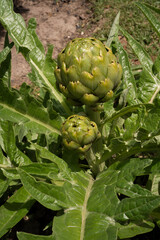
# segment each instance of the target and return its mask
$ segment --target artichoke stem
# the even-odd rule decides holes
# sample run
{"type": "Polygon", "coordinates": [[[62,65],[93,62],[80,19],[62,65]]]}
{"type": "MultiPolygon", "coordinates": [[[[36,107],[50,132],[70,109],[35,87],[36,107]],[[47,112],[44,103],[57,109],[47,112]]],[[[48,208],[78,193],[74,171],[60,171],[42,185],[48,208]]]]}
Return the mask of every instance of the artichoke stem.
{"type": "MultiPolygon", "coordinates": [[[[86,158],[94,176],[95,176],[100,172],[104,170],[105,164],[100,164],[100,161],[103,150],[103,146],[102,137],[100,137],[96,142],[92,144],[92,146],[88,152],[86,154],[86,158]]],[[[92,107],[86,106],[85,109],[87,115],[90,120],[95,122],[97,125],[99,129],[100,133],[102,133],[102,127],[100,123],[101,123],[100,115],[101,111],[93,109],[92,107]]]]}
{"type": "Polygon", "coordinates": [[[97,125],[98,127],[100,124],[100,111],[99,110],[95,110],[95,109],[89,106],[85,106],[85,110],[88,117],[91,121],[94,121],[97,125]]]}

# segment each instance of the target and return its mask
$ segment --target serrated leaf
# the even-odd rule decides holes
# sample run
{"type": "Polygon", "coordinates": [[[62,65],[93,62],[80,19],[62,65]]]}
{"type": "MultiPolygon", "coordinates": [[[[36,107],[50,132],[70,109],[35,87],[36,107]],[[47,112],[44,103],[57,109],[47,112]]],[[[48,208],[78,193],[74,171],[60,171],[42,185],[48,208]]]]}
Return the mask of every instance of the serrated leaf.
{"type": "Polygon", "coordinates": [[[52,85],[54,85],[55,88],[56,86],[56,79],[54,74],[54,70],[57,64],[56,65],[55,59],[54,61],[52,57],[53,53],[53,45],[49,45],[48,48],[48,49],[44,63],[43,69],[44,67],[44,73],[47,78],[48,78],[52,85]]]}
{"type": "MultiPolygon", "coordinates": [[[[41,179],[54,179],[54,180],[58,179],[57,175],[59,172],[59,170],[55,163],[34,163],[24,166],[20,167],[28,173],[32,175],[41,179]]],[[[1,165],[4,176],[12,180],[16,179],[20,179],[20,177],[17,171],[17,169],[12,167],[8,168],[4,166],[4,169],[1,165]]]]}
{"type": "Polygon", "coordinates": [[[143,47],[140,44],[140,43],[135,40],[128,32],[121,28],[120,29],[125,37],[127,38],[129,44],[133,50],[135,54],[136,54],[143,67],[144,67],[149,71],[153,70],[152,69],[153,63],[150,57],[143,47]]]}
{"type": "Polygon", "coordinates": [[[28,233],[22,232],[17,232],[17,236],[19,240],[57,240],[54,238],[55,237],[51,235],[49,236],[36,235],[28,233]]]}
{"type": "Polygon", "coordinates": [[[143,106],[143,104],[136,104],[138,105],[128,106],[126,107],[121,109],[121,110],[118,111],[113,113],[112,116],[110,116],[105,119],[104,118],[103,124],[107,122],[111,122],[114,121],[114,120],[119,118],[131,112],[137,111],[139,108],[143,106]]]}
{"type": "Polygon", "coordinates": [[[153,15],[151,11],[149,10],[151,9],[156,12],[160,13],[159,10],[153,7],[148,5],[149,4],[143,4],[139,2],[136,3],[136,4],[143,13],[150,23],[154,29],[157,33],[160,38],[160,25],[159,20],[155,17],[157,16],[153,15]]]}
{"type": "Polygon", "coordinates": [[[36,20],[35,18],[31,18],[30,20],[29,18],[27,29],[32,36],[33,36],[35,43],[36,46],[40,49],[43,54],[45,54],[45,51],[43,46],[36,33],[36,29],[37,25],[36,20]]]}
{"type": "Polygon", "coordinates": [[[35,202],[29,193],[27,193],[25,189],[22,187],[14,193],[7,201],[5,204],[0,207],[0,214],[1,218],[0,225],[0,237],[1,237],[6,233],[22,219],[27,213],[31,207],[34,203],[35,202]]]}
{"type": "Polygon", "coordinates": [[[55,64],[51,57],[51,53],[54,47],[50,46],[47,54],[46,57],[42,53],[38,48],[34,48],[29,54],[29,62],[31,66],[32,70],[32,74],[30,75],[31,79],[31,80],[35,81],[35,85],[36,84],[40,87],[47,88],[52,96],[58,101],[65,110],[67,114],[71,114],[71,112],[69,108],[64,100],[63,96],[58,91],[56,88],[54,72],[55,64]]]}
{"type": "Polygon", "coordinates": [[[17,148],[15,141],[15,137],[13,127],[11,122],[2,122],[1,120],[0,125],[0,132],[1,138],[3,142],[1,142],[1,146],[3,146],[3,149],[7,155],[8,159],[9,162],[10,160],[10,165],[15,166],[21,165],[25,165],[31,163],[31,160],[22,152],[17,148]]]}
{"type": "MultiPolygon", "coordinates": [[[[0,21],[4,27],[6,29],[13,40],[16,46],[18,51],[21,51],[27,61],[30,63],[33,70],[40,78],[38,82],[38,77],[36,78],[36,82],[40,85],[45,85],[50,92],[54,99],[60,103],[64,110],[68,115],[71,115],[71,112],[63,97],[51,83],[53,83],[53,79],[48,78],[48,73],[46,76],[45,65],[42,68],[42,60],[44,61],[45,60],[45,56],[43,52],[42,45],[38,39],[38,38],[33,29],[30,25],[28,30],[27,30],[24,20],[21,15],[16,14],[13,10],[13,5],[12,5],[10,0],[2,0],[0,3],[0,21]]],[[[33,24],[33,20],[31,20],[31,23],[33,24]]],[[[56,65],[52,65],[53,68],[56,65]]]]}
{"type": "Polygon", "coordinates": [[[160,121],[160,110],[159,105],[160,107],[159,103],[156,103],[153,108],[151,108],[148,112],[147,111],[143,120],[141,120],[141,127],[148,132],[146,133],[150,135],[149,136],[159,135],[160,121]],[[153,123],[154,121],[154,125],[153,123]]]}
{"type": "MultiPolygon", "coordinates": [[[[130,196],[119,201],[118,195],[121,191],[118,186],[120,181],[122,184],[122,188],[126,189],[133,184],[134,178],[138,175],[144,174],[144,169],[152,163],[152,161],[148,159],[136,159],[124,163],[114,169],[110,169],[106,170],[100,174],[94,179],[86,173],[82,172],[70,172],[70,179],[64,179],[64,184],[58,187],[54,184],[52,185],[41,182],[36,182],[36,180],[20,168],[22,182],[27,190],[43,205],[55,209],[53,204],[57,198],[56,204],[60,204],[61,208],[65,210],[63,215],[54,217],[53,228],[53,235],[56,240],[63,240],[67,239],[78,240],[89,240],[91,237],[95,240],[103,239],[110,240],[117,240],[118,229],[124,227],[116,221],[125,221],[124,226],[126,226],[126,220],[132,221],[137,220],[139,225],[141,220],[149,215],[153,209],[160,205],[160,197],[154,195],[147,190],[139,186],[139,187],[132,188],[132,194],[127,195],[130,196]],[[55,189],[60,189],[59,194],[56,193],[55,189]],[[46,192],[45,188],[48,189],[46,192]],[[43,196],[45,192],[45,197],[43,196]]],[[[145,230],[142,223],[142,228],[134,226],[136,233],[144,231],[151,231],[146,226],[145,230]]],[[[134,231],[131,233],[134,235],[134,231]]]]}
{"type": "Polygon", "coordinates": [[[24,124],[26,128],[33,131],[34,132],[40,133],[44,133],[61,134],[59,130],[61,126],[62,121],[59,115],[58,115],[54,117],[56,118],[51,120],[48,113],[47,114],[47,109],[43,107],[41,103],[30,95],[28,94],[23,95],[18,92],[19,91],[14,90],[10,90],[1,83],[0,88],[0,119],[7,120],[18,123],[19,124],[24,124]]]}
{"type": "Polygon", "coordinates": [[[120,168],[121,164],[116,168],[121,170],[118,176],[116,188],[118,192],[125,195],[129,197],[144,196],[149,196],[153,194],[148,190],[139,186],[138,184],[133,184],[134,181],[136,176],[140,176],[144,174],[144,169],[152,163],[152,160],[148,159],[144,159],[142,162],[139,158],[133,158],[135,159],[130,159],[123,167],[123,163],[122,165],[122,169],[121,166],[120,168]]]}
{"type": "Polygon", "coordinates": [[[51,163],[33,163],[31,164],[30,164],[26,166],[22,166],[21,168],[30,174],[37,177],[52,179],[53,179],[55,175],[55,179],[56,177],[56,176],[59,172],[59,170],[57,166],[55,165],[57,164],[51,163]]]}
{"type": "Polygon", "coordinates": [[[134,220],[134,221],[138,220],[142,220],[146,218],[148,215],[149,214],[148,210],[149,208],[150,212],[160,205],[160,197],[158,196],[154,196],[143,196],[132,198],[127,198],[122,200],[118,206],[116,210],[115,217],[116,220],[119,221],[134,220]]]}
{"type": "Polygon", "coordinates": [[[0,170],[0,199],[1,197],[5,192],[7,189],[9,185],[9,180],[7,179],[6,178],[2,173],[0,170]]]}
{"type": "MultiPolygon", "coordinates": [[[[160,70],[160,54],[158,54],[158,55],[155,61],[154,60],[153,68],[153,72],[154,74],[159,74],[160,70]]],[[[158,76],[159,76],[160,75],[158,75],[158,76]]]]}
{"type": "Polygon", "coordinates": [[[118,230],[118,235],[120,239],[124,239],[129,238],[136,236],[140,234],[142,234],[152,231],[155,225],[154,224],[154,223],[148,221],[144,221],[142,222],[137,222],[129,223],[129,224],[125,226],[121,226],[118,230]]]}
{"type": "Polygon", "coordinates": [[[0,5],[0,20],[2,24],[6,28],[16,45],[17,49],[19,49],[19,47],[25,48],[29,50],[33,49],[35,46],[34,39],[30,35],[25,27],[25,23],[23,19],[20,15],[13,12],[13,5],[12,1],[8,0],[1,0],[0,5]]]}
{"type": "Polygon", "coordinates": [[[5,61],[8,55],[11,51],[12,46],[13,48],[13,43],[9,44],[9,46],[6,46],[0,53],[0,63],[1,65],[3,61],[5,61]]]}
{"type": "Polygon", "coordinates": [[[10,168],[4,167],[6,166],[1,166],[1,169],[5,177],[10,180],[15,180],[20,179],[19,174],[18,174],[16,169],[11,167],[10,168]]]}
{"type": "Polygon", "coordinates": [[[2,147],[3,149],[2,145],[1,145],[3,141],[2,142],[1,136],[0,134],[0,146],[1,144],[0,153],[0,164],[8,166],[6,165],[10,165],[10,163],[6,157],[6,155],[5,157],[3,152],[2,151],[2,147]]]}
{"type": "MultiPolygon", "coordinates": [[[[160,133],[159,129],[160,125],[159,116],[159,103],[154,105],[148,104],[143,105],[143,103],[141,108],[137,109],[137,113],[133,113],[125,117],[125,113],[123,117],[123,115],[125,108],[114,113],[110,118],[106,119],[106,123],[113,119],[114,120],[111,125],[109,131],[110,131],[107,137],[106,146],[103,154],[101,160],[102,162],[112,158],[114,154],[114,160],[117,161],[124,160],[130,156],[144,152],[158,152],[159,147],[160,143],[159,135],[160,133]]],[[[157,103],[157,101],[154,102],[157,103]]]]}
{"type": "Polygon", "coordinates": [[[71,172],[69,168],[68,167],[67,163],[65,161],[54,154],[52,153],[48,150],[47,149],[36,144],[32,145],[33,149],[37,150],[40,157],[47,159],[56,164],[58,168],[60,170],[59,179],[61,176],[62,180],[65,179],[66,179],[70,180],[71,172]]]}
{"type": "MultiPolygon", "coordinates": [[[[93,179],[88,175],[84,173],[71,173],[71,181],[66,180],[64,184],[61,186],[52,185],[41,182],[36,182],[33,177],[32,177],[20,168],[21,179],[26,189],[42,204],[47,207],[55,210],[56,209],[65,208],[65,214],[59,217],[54,217],[53,233],[56,239],[88,239],[93,233],[92,229],[89,228],[92,224],[96,230],[96,236],[93,238],[98,240],[100,236],[104,239],[111,239],[116,240],[117,232],[117,227],[114,228],[113,219],[107,216],[105,218],[101,213],[102,208],[105,213],[107,208],[110,209],[109,215],[111,215],[114,210],[111,206],[115,205],[114,198],[118,200],[115,193],[110,195],[111,202],[106,195],[105,199],[107,202],[107,207],[104,200],[102,205],[96,205],[92,206],[92,203],[99,192],[103,191],[103,187],[100,186],[100,184],[104,185],[105,180],[104,182],[103,178],[97,180],[96,185],[92,188],[94,183],[93,179]],[[89,206],[92,207],[90,210],[89,206]],[[96,206],[96,209],[93,207],[96,206]]],[[[114,176],[109,175],[107,178],[108,179],[114,179],[114,176]]],[[[112,187],[109,186],[108,190],[112,191],[112,187]]],[[[114,182],[115,184],[116,180],[115,178],[114,182]]],[[[104,192],[104,196],[107,194],[104,192]]]]}
{"type": "Polygon", "coordinates": [[[0,80],[4,81],[4,82],[10,89],[11,83],[11,50],[13,46],[13,43],[9,43],[8,34],[6,34],[5,38],[4,49],[1,51],[0,56],[0,80]]]}
{"type": "Polygon", "coordinates": [[[150,174],[149,178],[149,182],[151,182],[151,189],[150,189],[153,194],[155,195],[159,195],[160,191],[159,185],[160,181],[160,173],[152,173],[154,174],[150,174]]]}
{"type": "MultiPolygon", "coordinates": [[[[85,174],[81,174],[81,178],[86,178],[85,183],[86,182],[81,191],[81,202],[76,206],[74,202],[74,208],[72,207],[66,210],[64,215],[55,218],[53,224],[53,233],[55,237],[60,240],[70,239],[75,240],[80,239],[80,240],[84,239],[86,240],[91,238],[91,237],[95,240],[103,239],[110,240],[110,239],[115,240],[117,239],[117,228],[114,224],[114,220],[110,216],[114,210],[113,205],[114,207],[118,200],[114,191],[114,184],[116,181],[116,175],[113,175],[113,172],[108,174],[104,178],[104,175],[100,177],[95,181],[91,178],[85,174]],[[108,179],[108,186],[105,185],[108,179]]],[[[79,181],[77,187],[73,184],[72,188],[80,191],[81,181],[79,181]]],[[[74,173],[75,181],[80,173],[74,173]]],[[[69,194],[71,193],[70,189],[69,194]]]]}
{"type": "Polygon", "coordinates": [[[139,128],[139,124],[140,118],[138,114],[134,113],[132,113],[131,116],[126,119],[124,123],[124,129],[126,129],[126,131],[124,131],[123,138],[124,136],[124,140],[126,140],[134,138],[134,135],[138,128],[139,128]]]}
{"type": "Polygon", "coordinates": [[[131,68],[129,61],[128,56],[126,52],[123,48],[120,42],[118,42],[119,58],[120,63],[121,63],[123,71],[123,76],[122,80],[123,82],[124,90],[122,94],[125,95],[123,94],[127,91],[126,95],[128,95],[124,98],[126,98],[125,103],[126,101],[129,105],[133,105],[137,103],[138,103],[137,95],[137,91],[135,79],[133,74],[131,68]]]}
{"type": "Polygon", "coordinates": [[[48,208],[52,210],[59,210],[63,208],[66,208],[68,204],[66,196],[64,190],[62,186],[58,186],[50,184],[43,182],[37,182],[34,177],[31,176],[23,170],[19,168],[18,171],[20,175],[21,179],[22,182],[25,187],[26,190],[31,194],[33,198],[37,200],[43,205],[48,208]]]}
{"type": "Polygon", "coordinates": [[[82,219],[81,218],[81,211],[72,209],[68,211],[65,214],[60,217],[55,217],[53,225],[53,233],[56,239],[59,240],[69,240],[67,239],[76,240],[88,240],[92,238],[92,239],[97,240],[103,239],[104,240],[116,240],[117,238],[117,228],[112,221],[113,220],[104,216],[104,215],[93,212],[94,213],[88,213],[87,219],[85,221],[85,230],[83,230],[83,226],[81,224],[82,219]]]}
{"type": "Polygon", "coordinates": [[[160,90],[160,82],[159,78],[155,75],[152,73],[153,63],[150,57],[141,45],[128,33],[123,29],[121,29],[122,32],[127,39],[131,47],[137,56],[142,65],[143,69],[143,73],[141,76],[141,78],[138,83],[139,87],[139,96],[142,101],[146,103],[148,103],[146,102],[152,103],[159,92],[160,90]]]}
{"type": "Polygon", "coordinates": [[[119,24],[120,13],[119,11],[115,18],[112,25],[108,38],[106,42],[104,42],[106,46],[110,47],[110,46],[114,39],[118,36],[119,24]]]}
{"type": "Polygon", "coordinates": [[[139,86],[139,92],[138,90],[139,97],[143,102],[148,103],[146,102],[152,103],[154,103],[153,102],[160,90],[160,79],[150,71],[148,71],[145,67],[142,72],[141,77],[138,84],[139,86]]]}

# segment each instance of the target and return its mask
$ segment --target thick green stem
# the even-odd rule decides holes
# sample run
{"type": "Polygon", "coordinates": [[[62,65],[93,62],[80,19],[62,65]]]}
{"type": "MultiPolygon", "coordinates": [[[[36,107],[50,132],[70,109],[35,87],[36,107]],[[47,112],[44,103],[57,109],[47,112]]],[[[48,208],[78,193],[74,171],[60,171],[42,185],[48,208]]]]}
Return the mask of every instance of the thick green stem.
{"type": "Polygon", "coordinates": [[[90,120],[95,122],[97,125],[98,127],[100,124],[100,111],[97,111],[92,108],[93,107],[86,106],[85,109],[86,113],[90,120]]]}
{"type": "MultiPolygon", "coordinates": [[[[102,137],[101,137],[94,143],[93,143],[91,148],[86,154],[86,158],[91,169],[95,177],[99,172],[103,171],[104,167],[105,167],[105,163],[99,163],[101,162],[101,158],[103,151],[103,146],[102,137]]],[[[85,111],[86,109],[86,113],[90,120],[95,122],[96,123],[98,128],[99,128],[100,133],[102,133],[102,127],[100,123],[101,123],[100,114],[101,112],[90,107],[86,106],[85,111]]]]}

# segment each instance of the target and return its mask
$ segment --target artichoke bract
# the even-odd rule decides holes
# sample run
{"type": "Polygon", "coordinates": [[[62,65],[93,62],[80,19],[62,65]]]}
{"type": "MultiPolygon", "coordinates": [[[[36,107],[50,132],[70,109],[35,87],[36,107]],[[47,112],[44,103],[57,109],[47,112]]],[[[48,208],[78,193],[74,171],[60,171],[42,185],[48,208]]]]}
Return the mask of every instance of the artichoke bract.
{"type": "Polygon", "coordinates": [[[112,52],[110,48],[105,47],[103,43],[97,39],[91,38],[76,38],[69,42],[67,45],[58,56],[57,63],[57,67],[55,70],[55,74],[58,87],[61,92],[75,105],[83,105],[94,106],[98,103],[102,103],[110,99],[113,95],[113,90],[119,85],[122,74],[122,69],[121,65],[117,63],[117,60],[115,56],[112,52]]]}
{"type": "Polygon", "coordinates": [[[89,150],[89,149],[94,141],[98,139],[100,137],[100,133],[98,130],[98,128],[95,122],[91,121],[86,117],[77,115],[72,115],[63,123],[62,128],[61,130],[62,134],[63,143],[65,147],[72,150],[76,150],[79,152],[83,153],[89,150]]]}

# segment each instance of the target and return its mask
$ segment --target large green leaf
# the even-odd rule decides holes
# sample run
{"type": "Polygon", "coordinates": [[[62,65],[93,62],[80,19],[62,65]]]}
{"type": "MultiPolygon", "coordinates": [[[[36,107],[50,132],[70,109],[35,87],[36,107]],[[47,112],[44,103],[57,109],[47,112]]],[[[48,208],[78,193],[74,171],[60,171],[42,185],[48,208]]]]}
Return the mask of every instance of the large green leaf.
{"type": "Polygon", "coordinates": [[[146,102],[152,103],[159,92],[160,90],[160,80],[157,76],[152,73],[153,63],[149,56],[143,47],[128,33],[123,29],[121,29],[122,32],[126,38],[127,38],[128,42],[140,61],[143,68],[143,72],[141,75],[141,77],[138,82],[138,87],[139,85],[138,91],[139,97],[143,102],[148,103],[146,102]]]}
{"type": "Polygon", "coordinates": [[[27,191],[42,204],[47,207],[54,210],[59,209],[64,209],[64,213],[60,216],[54,217],[53,226],[53,235],[56,240],[63,240],[68,239],[75,240],[82,239],[87,240],[92,237],[95,240],[103,239],[110,240],[116,240],[118,235],[118,231],[120,228],[120,237],[126,236],[126,232],[132,225],[132,231],[129,236],[134,236],[141,233],[151,231],[154,226],[151,222],[145,224],[143,221],[156,207],[160,206],[160,197],[151,193],[151,192],[137,184],[134,184],[135,177],[144,174],[144,169],[150,165],[152,161],[148,159],[130,159],[132,160],[121,163],[114,168],[110,168],[101,173],[95,180],[90,174],[82,172],[70,172],[70,179],[65,179],[59,173],[59,181],[55,182],[53,185],[35,180],[31,175],[27,173],[27,166],[24,172],[24,167],[19,170],[22,182],[27,191]],[[119,194],[124,194],[122,200],[118,199],[119,194]],[[136,219],[138,225],[134,224],[136,219]],[[58,190],[60,194],[56,194],[58,190]]]}
{"type": "MultiPolygon", "coordinates": [[[[41,179],[50,180],[54,180],[58,179],[57,174],[59,173],[59,169],[57,167],[54,163],[33,163],[22,167],[22,169],[23,169],[28,172],[28,173],[41,179]]],[[[20,177],[18,173],[16,168],[10,167],[6,167],[5,165],[3,166],[2,167],[1,165],[4,176],[11,180],[20,179],[20,177]]],[[[3,178],[4,180],[4,177],[3,178]]]]}
{"type": "Polygon", "coordinates": [[[128,105],[133,105],[138,103],[137,95],[137,91],[135,79],[133,74],[131,68],[127,54],[127,53],[122,46],[120,42],[118,42],[119,57],[121,65],[122,65],[123,73],[123,77],[122,81],[123,81],[124,90],[122,94],[123,94],[124,102],[130,104],[128,105]]]}
{"type": "Polygon", "coordinates": [[[133,197],[144,196],[148,196],[152,195],[150,191],[146,189],[141,187],[137,184],[133,184],[135,177],[135,176],[139,176],[144,175],[144,169],[149,166],[152,162],[152,160],[150,159],[144,159],[142,162],[139,158],[135,158],[133,159],[132,159],[123,165],[123,163],[118,165],[120,166],[116,169],[119,169],[120,168],[121,170],[118,177],[117,185],[116,187],[118,192],[125,195],[129,197],[133,197]],[[121,166],[122,164],[122,168],[121,166]]]}
{"type": "Polygon", "coordinates": [[[118,35],[119,25],[120,12],[119,11],[115,18],[111,28],[110,32],[108,36],[108,38],[106,42],[104,42],[106,46],[110,47],[111,43],[115,40],[118,35]]]}
{"type": "Polygon", "coordinates": [[[42,43],[41,42],[36,33],[36,29],[37,25],[36,20],[35,18],[31,18],[30,20],[29,18],[27,29],[28,31],[32,36],[34,40],[35,44],[35,46],[37,46],[43,54],[45,54],[45,50],[42,43]]]}
{"type": "Polygon", "coordinates": [[[150,71],[148,71],[145,67],[141,75],[141,79],[140,77],[138,84],[139,85],[139,89],[138,94],[139,92],[139,98],[144,102],[146,102],[153,103],[153,102],[160,90],[160,79],[150,71]]]}
{"type": "MultiPolygon", "coordinates": [[[[5,47],[0,53],[0,63],[1,65],[3,61],[5,61],[8,55],[11,51],[11,49],[13,45],[13,43],[11,44],[10,45],[5,47]]],[[[1,71],[0,73],[1,75],[1,71]]],[[[2,72],[2,69],[1,70],[2,72]]]]}
{"type": "Polygon", "coordinates": [[[123,34],[127,39],[129,44],[130,45],[137,56],[143,67],[144,67],[149,71],[153,70],[152,69],[153,63],[149,55],[141,45],[141,44],[132,37],[128,32],[121,28],[120,29],[123,34]]]}
{"type": "Polygon", "coordinates": [[[21,169],[18,170],[18,171],[20,175],[22,183],[24,184],[25,188],[28,192],[32,194],[33,198],[37,200],[46,207],[53,210],[60,210],[61,208],[65,208],[68,206],[67,201],[67,197],[62,186],[58,186],[50,184],[43,182],[37,182],[36,180],[23,170],[21,169]]]}
{"type": "Polygon", "coordinates": [[[152,14],[151,10],[149,9],[151,9],[156,12],[160,13],[160,11],[154,7],[144,4],[143,4],[139,2],[136,3],[136,4],[143,13],[150,23],[154,29],[157,33],[160,38],[160,23],[159,21],[154,14],[152,14]]]}
{"type": "Polygon", "coordinates": [[[14,130],[11,122],[5,122],[1,121],[0,124],[0,136],[1,134],[0,140],[0,144],[2,147],[7,156],[8,165],[11,167],[12,166],[25,165],[31,163],[31,160],[22,152],[17,148],[15,140],[14,130]]]}
{"type": "Polygon", "coordinates": [[[112,162],[112,157],[114,154],[114,159],[115,161],[119,160],[123,160],[135,154],[143,152],[149,153],[150,152],[154,153],[159,151],[159,147],[160,143],[159,139],[160,131],[159,132],[160,126],[160,120],[159,103],[154,105],[148,104],[144,105],[140,105],[136,112],[132,113],[125,116],[125,109],[128,114],[130,109],[134,110],[135,105],[124,108],[114,113],[110,118],[106,119],[106,123],[113,121],[109,130],[110,131],[107,137],[106,145],[104,153],[101,159],[102,162],[110,159],[112,162]]]}
{"type": "Polygon", "coordinates": [[[137,220],[141,220],[146,219],[146,218],[148,215],[148,207],[151,211],[153,210],[160,205],[160,197],[158,196],[140,196],[140,197],[125,199],[122,201],[121,202],[117,208],[115,216],[116,220],[121,221],[125,221],[128,219],[136,221],[137,220]]]}
{"type": "Polygon", "coordinates": [[[138,221],[131,223],[125,226],[121,226],[119,229],[118,235],[120,239],[127,239],[131,237],[136,236],[140,234],[142,234],[152,231],[154,227],[154,223],[148,221],[140,222],[136,222],[138,221]]]}
{"type": "Polygon", "coordinates": [[[18,123],[19,124],[24,124],[24,126],[28,129],[34,131],[32,132],[51,134],[49,133],[55,134],[55,133],[60,135],[61,134],[59,129],[60,129],[62,121],[59,115],[55,113],[54,114],[55,119],[50,119],[50,117],[48,113],[46,108],[43,107],[41,102],[40,102],[34,98],[29,94],[25,93],[26,94],[20,94],[18,91],[14,90],[9,90],[2,82],[0,85],[0,119],[7,120],[18,123]]]}
{"type": "Polygon", "coordinates": [[[9,33],[13,40],[16,45],[17,49],[22,48],[22,47],[28,49],[28,50],[32,50],[36,45],[35,44],[34,39],[30,34],[25,27],[25,23],[23,19],[20,15],[13,12],[13,2],[9,0],[1,0],[0,3],[0,20],[9,33]]]}
{"type": "MultiPolygon", "coordinates": [[[[48,59],[51,59],[51,54],[45,57],[43,48],[35,32],[35,20],[30,20],[28,30],[26,26],[24,20],[21,15],[17,14],[13,11],[13,5],[12,1],[8,0],[2,0],[0,3],[0,21],[9,34],[16,46],[18,51],[22,52],[22,53],[31,66],[33,71],[33,74],[36,75],[36,82],[39,86],[43,85],[48,89],[55,100],[60,103],[64,110],[67,114],[71,114],[70,110],[61,94],[58,92],[55,86],[55,78],[53,73],[54,71],[55,63],[53,60],[49,60],[51,64],[46,66],[46,62],[48,62],[48,59]]],[[[51,53],[51,51],[48,52],[51,53]]]]}
{"type": "Polygon", "coordinates": [[[11,48],[13,47],[13,43],[14,42],[10,43],[9,44],[8,33],[6,33],[4,45],[4,49],[1,51],[0,56],[0,80],[4,81],[4,82],[10,89],[11,85],[11,48]]]}
{"type": "Polygon", "coordinates": [[[38,151],[38,153],[40,157],[48,160],[54,163],[55,163],[58,168],[60,172],[59,177],[61,176],[61,180],[67,179],[70,180],[71,171],[68,167],[67,163],[62,159],[49,151],[47,149],[36,144],[32,145],[33,149],[37,151],[38,151]]]}
{"type": "Polygon", "coordinates": [[[7,201],[5,204],[0,207],[0,214],[1,218],[0,223],[0,237],[1,237],[6,233],[22,219],[27,213],[35,201],[27,191],[22,187],[14,193],[7,201]]]}
{"type": "Polygon", "coordinates": [[[159,77],[160,69],[160,52],[154,62],[153,67],[153,72],[154,74],[158,74],[159,77]]]}
{"type": "Polygon", "coordinates": [[[0,171],[0,199],[3,194],[3,192],[4,194],[7,189],[9,185],[9,181],[2,173],[2,171],[0,171]]]}
{"type": "Polygon", "coordinates": [[[55,240],[54,236],[51,235],[49,236],[36,235],[28,233],[20,232],[18,232],[17,235],[18,239],[21,240],[55,240]]]}
{"type": "Polygon", "coordinates": [[[138,105],[129,106],[122,108],[122,109],[115,112],[110,116],[105,119],[104,118],[103,124],[107,122],[111,122],[118,118],[123,116],[131,112],[131,113],[136,111],[144,105],[142,104],[136,104],[138,105]]]}

